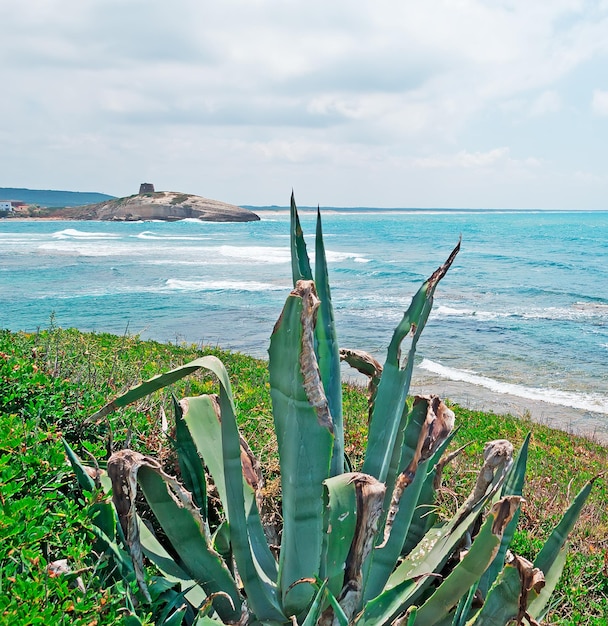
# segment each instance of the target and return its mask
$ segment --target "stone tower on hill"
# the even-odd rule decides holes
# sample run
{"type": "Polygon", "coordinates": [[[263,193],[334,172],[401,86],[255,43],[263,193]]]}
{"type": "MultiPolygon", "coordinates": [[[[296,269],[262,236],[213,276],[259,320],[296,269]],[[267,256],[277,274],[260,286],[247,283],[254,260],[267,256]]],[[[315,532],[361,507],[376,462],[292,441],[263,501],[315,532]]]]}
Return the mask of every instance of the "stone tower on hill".
{"type": "Polygon", "coordinates": [[[140,195],[146,193],[153,193],[155,192],[154,185],[151,183],[141,183],[140,186],[139,193],[140,195]]]}

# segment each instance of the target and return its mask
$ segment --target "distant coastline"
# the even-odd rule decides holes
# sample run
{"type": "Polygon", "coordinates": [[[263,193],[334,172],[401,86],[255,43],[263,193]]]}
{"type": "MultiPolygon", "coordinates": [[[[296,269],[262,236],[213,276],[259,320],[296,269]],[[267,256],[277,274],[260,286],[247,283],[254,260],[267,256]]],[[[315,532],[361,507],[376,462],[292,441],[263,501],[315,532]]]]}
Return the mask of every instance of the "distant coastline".
{"type": "Polygon", "coordinates": [[[108,196],[100,202],[78,206],[44,207],[37,205],[28,205],[21,201],[9,206],[9,210],[3,212],[2,217],[9,219],[66,220],[107,221],[143,221],[147,220],[176,221],[184,219],[198,219],[202,221],[223,222],[241,222],[256,221],[260,219],[258,215],[250,210],[223,202],[185,193],[161,191],[157,192],[153,190],[122,198],[115,198],[108,196]]]}

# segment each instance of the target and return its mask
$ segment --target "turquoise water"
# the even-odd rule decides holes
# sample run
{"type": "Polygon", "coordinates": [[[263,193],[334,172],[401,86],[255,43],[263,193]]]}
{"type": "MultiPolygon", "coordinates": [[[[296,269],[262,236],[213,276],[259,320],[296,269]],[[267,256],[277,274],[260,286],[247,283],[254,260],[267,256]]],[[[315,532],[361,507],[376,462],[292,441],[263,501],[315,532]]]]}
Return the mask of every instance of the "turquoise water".
{"type": "MultiPolygon", "coordinates": [[[[338,333],[342,346],[367,350],[382,360],[393,330],[419,285],[446,257],[462,235],[462,249],[452,269],[438,287],[434,310],[419,346],[417,380],[466,384],[468,390],[476,390],[491,404],[509,396],[531,405],[542,401],[552,411],[564,412],[603,424],[608,422],[608,212],[350,210],[325,210],[323,216],[338,333]]],[[[286,210],[258,210],[261,222],[220,224],[189,221],[170,223],[47,222],[0,220],[0,327],[33,331],[47,326],[52,312],[58,325],[86,330],[136,333],[159,340],[214,343],[264,357],[272,328],[290,288],[288,217],[286,210]]],[[[311,251],[315,215],[303,210],[301,218],[311,251]]]]}

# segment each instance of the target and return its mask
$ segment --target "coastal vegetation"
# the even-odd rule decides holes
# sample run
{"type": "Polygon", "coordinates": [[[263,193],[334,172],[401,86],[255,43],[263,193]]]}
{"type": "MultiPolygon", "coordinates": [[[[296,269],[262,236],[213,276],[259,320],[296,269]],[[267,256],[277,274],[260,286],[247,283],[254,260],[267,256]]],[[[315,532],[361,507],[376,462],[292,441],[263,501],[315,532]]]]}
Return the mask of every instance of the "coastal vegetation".
{"type": "Polygon", "coordinates": [[[265,623],[283,623],[288,615],[301,614],[305,624],[355,621],[372,624],[388,623],[410,605],[420,606],[399,618],[399,623],[465,624],[474,615],[479,624],[494,605],[506,620],[541,615],[543,572],[549,594],[567,555],[561,548],[571,525],[581,515],[572,553],[565,562],[568,575],[557,591],[558,608],[550,610],[550,620],[565,623],[600,623],[606,608],[605,483],[590,484],[606,465],[606,449],[518,420],[450,408],[435,397],[405,402],[416,343],[431,308],[433,292],[457,252],[424,283],[396,330],[383,371],[363,353],[341,353],[347,361],[370,375],[369,391],[340,385],[338,357],[320,229],[317,239],[315,282],[321,301],[319,305],[296,215],[291,225],[294,289],[272,334],[269,365],[235,354],[55,329],[35,334],[2,334],[0,384],[8,429],[2,461],[4,525],[13,539],[2,556],[2,575],[19,599],[0,608],[15,623],[22,604],[44,611],[62,610],[72,623],[93,621],[88,612],[100,611],[106,624],[125,616],[131,623],[177,623],[194,616],[183,599],[212,608],[227,621],[254,614],[265,623]],[[136,472],[147,501],[136,506],[162,543],[140,522],[141,538],[135,530],[136,472]],[[83,491],[77,489],[61,456],[60,434],[83,491]],[[450,465],[443,468],[443,453],[470,443],[450,465]],[[140,546],[160,571],[142,569],[140,546]],[[478,586],[487,600],[480,612],[473,611],[478,586]],[[167,472],[179,474],[195,500],[169,477],[167,472]],[[30,602],[23,598],[35,588],[34,580],[45,590],[30,602]],[[196,570],[199,559],[208,561],[206,581],[196,570]],[[204,477],[201,456],[213,478],[212,490],[204,477]],[[282,536],[278,572],[272,553],[282,536]],[[508,545],[519,557],[503,566],[508,545]],[[54,450],[53,465],[39,453],[46,448],[54,450]],[[107,497],[111,477],[117,516],[107,497]],[[520,450],[514,464],[506,437],[520,450]],[[400,347],[409,338],[408,357],[401,362],[400,347]],[[524,572],[530,578],[522,593],[519,581],[524,572]],[[260,457],[266,480],[258,473],[255,456],[260,457]],[[28,508],[51,509],[31,516],[28,508]],[[139,383],[165,369],[170,373],[139,383]],[[171,382],[173,396],[160,392],[171,382]],[[452,433],[454,413],[461,429],[452,433]],[[251,448],[239,439],[237,424],[251,448]],[[315,510],[324,497],[327,506],[315,510]],[[456,606],[459,617],[448,614],[456,606]]]}
{"type": "MultiPolygon", "coordinates": [[[[217,356],[227,367],[234,390],[239,427],[263,465],[269,494],[278,486],[276,443],[272,437],[272,421],[267,364],[247,356],[202,346],[162,344],[127,335],[89,334],[52,327],[34,334],[0,332],[0,505],[0,586],[0,623],[120,624],[130,607],[125,583],[113,582],[101,554],[91,555],[95,525],[85,505],[89,500],[76,485],[61,442],[62,436],[88,461],[89,453],[100,459],[126,446],[159,457],[171,468],[173,461],[170,440],[162,428],[162,415],[171,412],[170,394],[158,392],[96,424],[83,424],[106,400],[144,379],[207,354],[217,356]],[[49,576],[49,565],[66,558],[72,574],[49,576]],[[86,592],[78,588],[79,577],[86,592]]],[[[471,467],[478,466],[484,441],[506,436],[518,449],[531,431],[523,509],[512,544],[517,553],[532,560],[569,502],[586,481],[608,468],[608,449],[596,443],[533,423],[526,418],[472,411],[450,404],[459,426],[451,447],[470,444],[446,471],[438,495],[442,514],[451,515],[473,485],[471,467]]],[[[608,492],[605,479],[597,480],[573,532],[564,573],[556,589],[547,623],[602,625],[608,612],[608,492]]],[[[360,466],[367,421],[367,397],[361,387],[343,386],[345,447],[356,468],[360,466]]],[[[177,383],[172,390],[178,397],[213,391],[209,377],[199,373],[177,383]]],[[[139,616],[149,614],[151,609],[138,606],[139,616]]]]}

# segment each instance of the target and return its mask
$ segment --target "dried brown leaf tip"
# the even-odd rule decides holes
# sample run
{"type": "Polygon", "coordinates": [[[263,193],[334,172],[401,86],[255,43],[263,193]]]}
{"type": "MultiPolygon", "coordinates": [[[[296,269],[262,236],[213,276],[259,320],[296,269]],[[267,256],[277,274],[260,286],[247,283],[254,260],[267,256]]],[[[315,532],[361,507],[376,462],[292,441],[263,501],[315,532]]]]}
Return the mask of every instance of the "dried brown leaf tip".
{"type": "Polygon", "coordinates": [[[400,473],[396,480],[386,521],[383,540],[376,548],[383,548],[389,540],[391,530],[398,512],[401,498],[405,490],[413,481],[420,464],[428,460],[445,440],[453,429],[455,421],[455,414],[436,396],[417,396],[414,401],[414,409],[422,403],[426,403],[427,408],[425,421],[420,430],[417,445],[412,459],[405,469],[400,473]]]}
{"type": "Polygon", "coordinates": [[[491,510],[491,514],[496,516],[492,525],[492,533],[497,536],[502,537],[503,534],[506,527],[510,522],[519,507],[522,500],[521,496],[508,496],[494,504],[491,510]]]}
{"type": "Polygon", "coordinates": [[[527,611],[529,600],[529,593],[534,592],[537,596],[545,585],[545,578],[543,573],[539,568],[535,568],[531,562],[524,558],[516,555],[510,555],[508,558],[508,564],[516,567],[520,578],[520,589],[518,614],[516,620],[516,624],[529,624],[533,626],[538,626],[538,622],[531,617],[527,611]]]}
{"type": "Polygon", "coordinates": [[[300,356],[300,367],[303,379],[303,385],[309,402],[315,409],[319,423],[333,433],[333,420],[331,416],[327,399],[324,391],[314,346],[314,331],[316,323],[317,313],[320,303],[316,293],[314,281],[299,280],[291,294],[301,297],[302,301],[301,323],[302,329],[302,342],[300,356]]]}

